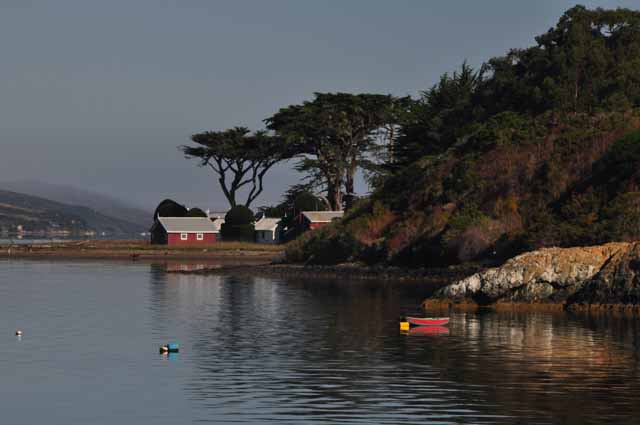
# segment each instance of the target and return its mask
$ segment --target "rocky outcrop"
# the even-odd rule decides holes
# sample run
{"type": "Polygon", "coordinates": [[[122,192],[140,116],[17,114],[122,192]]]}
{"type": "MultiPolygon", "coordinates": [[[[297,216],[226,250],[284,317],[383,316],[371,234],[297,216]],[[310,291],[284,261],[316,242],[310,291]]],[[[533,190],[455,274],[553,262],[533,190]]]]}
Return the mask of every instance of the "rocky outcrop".
{"type": "Polygon", "coordinates": [[[634,243],[627,248],[616,253],[602,268],[597,274],[590,279],[574,294],[569,298],[567,304],[571,309],[620,307],[637,310],[640,305],[640,243],[634,243]]]}
{"type": "Polygon", "coordinates": [[[424,302],[424,308],[430,308],[454,305],[465,306],[477,306],[523,304],[565,305],[569,299],[591,303],[595,300],[607,300],[607,302],[621,302],[619,297],[625,296],[630,300],[638,300],[638,285],[634,267],[640,268],[640,245],[636,243],[611,243],[601,246],[566,248],[547,248],[519,255],[508,261],[502,266],[477,273],[439,290],[431,297],[424,302]],[[619,288],[614,291],[605,287],[614,287],[619,288]],[[631,271],[633,275],[633,284],[629,280],[631,275],[631,271]],[[618,267],[613,266],[614,260],[618,267]]]}

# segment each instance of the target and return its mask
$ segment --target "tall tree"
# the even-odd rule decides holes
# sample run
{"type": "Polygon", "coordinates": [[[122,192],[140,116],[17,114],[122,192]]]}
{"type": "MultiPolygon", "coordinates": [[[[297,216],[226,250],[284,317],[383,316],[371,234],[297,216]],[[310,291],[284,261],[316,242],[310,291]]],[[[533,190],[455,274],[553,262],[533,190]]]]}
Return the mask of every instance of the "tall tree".
{"type": "Polygon", "coordinates": [[[480,109],[474,101],[478,87],[482,80],[482,74],[473,70],[465,61],[459,69],[451,74],[444,74],[436,85],[421,93],[421,97],[411,105],[402,125],[395,149],[389,163],[394,168],[402,167],[426,155],[436,155],[443,152],[456,143],[459,137],[466,133],[480,109]]]}
{"type": "Polygon", "coordinates": [[[238,205],[237,196],[239,191],[244,188],[248,189],[247,197],[243,204],[248,207],[262,193],[264,176],[270,168],[277,163],[291,157],[292,152],[282,138],[271,135],[264,131],[259,131],[253,134],[246,127],[237,127],[223,131],[212,131],[195,134],[190,138],[197,146],[181,146],[180,148],[187,158],[196,158],[201,166],[209,167],[217,176],[219,185],[231,207],[238,205]]]}
{"type": "Polygon", "coordinates": [[[276,114],[266,120],[267,127],[286,139],[304,156],[298,166],[299,170],[308,172],[316,183],[320,182],[326,186],[327,198],[332,209],[341,211],[343,202],[343,190],[349,196],[354,195],[354,182],[357,169],[361,166],[376,140],[374,134],[393,120],[393,112],[399,100],[388,95],[336,93],[316,93],[314,100],[280,109],[276,114]]]}

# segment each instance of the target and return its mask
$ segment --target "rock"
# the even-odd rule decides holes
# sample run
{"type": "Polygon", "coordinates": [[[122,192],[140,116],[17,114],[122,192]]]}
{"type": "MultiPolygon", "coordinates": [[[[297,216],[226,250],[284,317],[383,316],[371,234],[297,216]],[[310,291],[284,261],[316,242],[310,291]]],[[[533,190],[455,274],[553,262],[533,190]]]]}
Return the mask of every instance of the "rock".
{"type": "Polygon", "coordinates": [[[640,306],[640,243],[633,243],[626,249],[618,252],[605,264],[597,274],[590,279],[574,294],[569,298],[568,303],[572,309],[591,308],[607,308],[614,306],[629,308],[640,306]]]}
{"type": "Polygon", "coordinates": [[[437,291],[422,304],[426,308],[442,307],[451,305],[472,306],[519,303],[534,304],[563,304],[601,270],[615,256],[627,251],[637,244],[623,243],[610,243],[602,246],[566,248],[547,248],[523,254],[513,258],[500,267],[479,272],[437,291]]]}

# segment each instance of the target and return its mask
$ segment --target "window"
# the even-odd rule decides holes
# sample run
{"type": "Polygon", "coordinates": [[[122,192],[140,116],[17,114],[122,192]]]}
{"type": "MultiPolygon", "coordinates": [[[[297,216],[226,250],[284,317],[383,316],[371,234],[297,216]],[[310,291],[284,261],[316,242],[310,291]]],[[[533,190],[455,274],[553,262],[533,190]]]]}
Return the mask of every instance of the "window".
{"type": "Polygon", "coordinates": [[[188,233],[181,233],[180,238],[183,242],[184,241],[188,240],[188,233]]]}
{"type": "Polygon", "coordinates": [[[197,233],[197,240],[200,241],[204,240],[204,234],[202,233],[197,233]]]}

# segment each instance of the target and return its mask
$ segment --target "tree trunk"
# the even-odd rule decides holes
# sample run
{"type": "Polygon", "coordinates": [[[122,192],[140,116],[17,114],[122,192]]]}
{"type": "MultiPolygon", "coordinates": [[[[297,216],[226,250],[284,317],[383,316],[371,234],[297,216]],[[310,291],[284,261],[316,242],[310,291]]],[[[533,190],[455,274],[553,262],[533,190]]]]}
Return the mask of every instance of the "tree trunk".
{"type": "Polygon", "coordinates": [[[337,178],[327,180],[328,187],[327,190],[327,196],[330,206],[333,211],[342,211],[342,204],[341,179],[337,178]]]}
{"type": "Polygon", "coordinates": [[[341,211],[342,209],[342,195],[340,189],[336,190],[332,188],[328,190],[328,197],[332,211],[341,211]]]}
{"type": "Polygon", "coordinates": [[[350,165],[347,170],[345,181],[345,206],[347,210],[353,205],[355,198],[355,191],[354,187],[355,173],[357,168],[356,165],[350,165]]]}
{"type": "Polygon", "coordinates": [[[220,186],[225,196],[229,203],[232,208],[237,205],[236,204],[235,195],[235,190],[231,190],[227,189],[225,179],[224,177],[220,177],[219,180],[220,186]]]}

